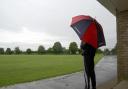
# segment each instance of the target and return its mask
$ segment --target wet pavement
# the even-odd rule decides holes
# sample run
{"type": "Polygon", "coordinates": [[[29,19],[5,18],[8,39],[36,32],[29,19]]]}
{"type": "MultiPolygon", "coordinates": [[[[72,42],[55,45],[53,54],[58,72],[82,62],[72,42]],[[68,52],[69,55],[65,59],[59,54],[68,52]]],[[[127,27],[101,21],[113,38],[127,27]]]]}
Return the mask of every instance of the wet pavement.
{"type": "MultiPolygon", "coordinates": [[[[85,86],[84,80],[84,76],[83,72],[79,72],[75,73],[62,76],[52,78],[48,79],[47,79],[36,81],[25,83],[12,85],[10,86],[0,88],[1,89],[84,89],[84,84],[85,86]]],[[[115,56],[106,56],[101,59],[99,63],[95,66],[96,78],[97,82],[97,86],[106,82],[107,81],[111,80],[117,76],[117,57],[115,56]]]]}

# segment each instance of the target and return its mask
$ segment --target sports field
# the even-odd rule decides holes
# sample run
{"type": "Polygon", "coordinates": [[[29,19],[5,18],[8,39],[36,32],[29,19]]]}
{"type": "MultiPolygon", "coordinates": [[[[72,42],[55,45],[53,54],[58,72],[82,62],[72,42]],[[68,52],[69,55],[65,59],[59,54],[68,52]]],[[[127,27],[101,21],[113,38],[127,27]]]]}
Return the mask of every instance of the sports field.
{"type": "MultiPolygon", "coordinates": [[[[18,83],[33,81],[34,80],[38,80],[51,77],[62,75],[75,72],[81,71],[83,69],[82,56],[80,55],[0,55],[0,87],[18,83]]],[[[97,54],[95,58],[95,63],[96,63],[104,56],[101,54],[97,54]]]]}

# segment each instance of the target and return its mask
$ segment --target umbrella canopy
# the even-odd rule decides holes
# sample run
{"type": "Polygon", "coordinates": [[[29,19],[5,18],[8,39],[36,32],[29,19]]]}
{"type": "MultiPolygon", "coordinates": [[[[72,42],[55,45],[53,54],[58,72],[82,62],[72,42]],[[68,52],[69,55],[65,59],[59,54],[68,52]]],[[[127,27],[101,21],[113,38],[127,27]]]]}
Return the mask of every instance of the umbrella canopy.
{"type": "Polygon", "coordinates": [[[77,16],[76,16],[72,18],[72,21],[71,26],[77,34],[81,40],[91,45],[95,48],[96,48],[106,45],[106,43],[104,37],[103,30],[100,24],[93,18],[89,16],[81,15],[77,16]]]}

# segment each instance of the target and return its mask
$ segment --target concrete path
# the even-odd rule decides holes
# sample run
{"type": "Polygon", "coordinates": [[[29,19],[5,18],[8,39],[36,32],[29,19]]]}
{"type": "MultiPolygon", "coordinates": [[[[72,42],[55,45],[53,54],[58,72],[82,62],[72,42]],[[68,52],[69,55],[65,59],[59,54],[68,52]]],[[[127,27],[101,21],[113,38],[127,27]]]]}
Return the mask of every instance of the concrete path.
{"type": "MultiPolygon", "coordinates": [[[[42,80],[26,83],[18,84],[10,86],[0,88],[1,89],[84,89],[84,79],[83,72],[76,72],[78,73],[68,74],[70,75],[61,76],[53,78],[42,80]]],[[[116,60],[117,62],[116,58],[117,60],[116,56],[107,56],[103,58],[95,67],[97,81],[97,85],[99,85],[116,77],[117,75],[116,76],[117,72],[117,64],[116,60]]]]}
{"type": "Polygon", "coordinates": [[[128,89],[128,81],[125,80],[121,82],[115,87],[112,89],[128,89]]]}

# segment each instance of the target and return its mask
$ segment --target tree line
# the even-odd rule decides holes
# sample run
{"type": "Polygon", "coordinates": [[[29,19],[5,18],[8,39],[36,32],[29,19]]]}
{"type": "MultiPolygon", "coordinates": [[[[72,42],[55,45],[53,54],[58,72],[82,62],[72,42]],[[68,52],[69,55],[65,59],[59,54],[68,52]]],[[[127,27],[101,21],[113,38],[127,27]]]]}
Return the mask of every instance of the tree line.
{"type": "MultiPolygon", "coordinates": [[[[55,42],[54,45],[46,50],[44,46],[42,45],[39,46],[36,51],[31,50],[31,48],[26,49],[26,51],[22,51],[19,47],[15,47],[14,50],[11,50],[11,48],[7,48],[5,51],[4,48],[0,48],[0,53],[1,55],[5,54],[9,55],[14,54],[18,54],[16,55],[21,54],[40,54],[38,55],[47,54],[81,54],[82,51],[78,46],[76,42],[71,42],[69,45],[68,49],[67,50],[64,46],[63,48],[60,42],[55,42]]],[[[112,54],[113,55],[114,54],[115,56],[116,52],[116,47],[117,49],[116,45],[111,51],[108,49],[100,50],[102,49],[97,49],[97,53],[104,53],[104,55],[108,55],[112,54]]]]}
{"type": "Polygon", "coordinates": [[[112,50],[106,48],[105,50],[104,48],[104,53],[103,51],[104,55],[117,55],[117,43],[114,48],[110,49],[112,50]]]}
{"type": "Polygon", "coordinates": [[[20,48],[19,46],[18,48],[18,46],[13,49],[15,50],[13,50],[10,48],[8,48],[4,50],[4,48],[0,48],[0,54],[3,54],[1,55],[5,54],[9,55],[14,54],[18,54],[16,55],[21,54],[80,54],[80,50],[81,51],[78,46],[76,42],[72,42],[69,44],[69,48],[67,50],[66,48],[62,46],[60,42],[55,42],[54,45],[46,50],[44,46],[43,45],[39,45],[39,46],[36,51],[31,50],[31,48],[26,49],[26,51],[22,51],[20,48]]]}

